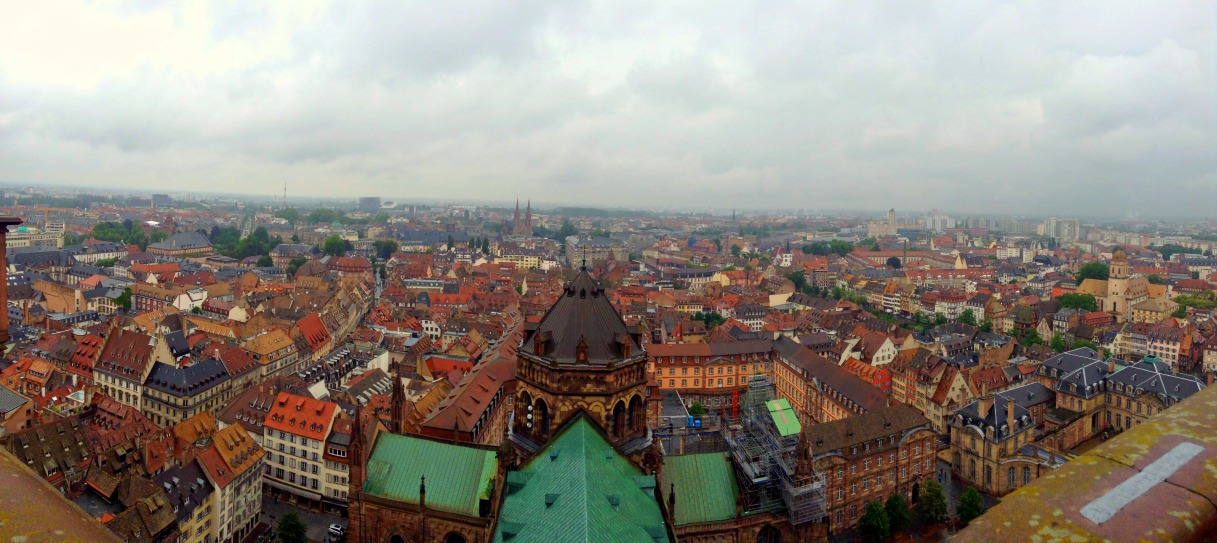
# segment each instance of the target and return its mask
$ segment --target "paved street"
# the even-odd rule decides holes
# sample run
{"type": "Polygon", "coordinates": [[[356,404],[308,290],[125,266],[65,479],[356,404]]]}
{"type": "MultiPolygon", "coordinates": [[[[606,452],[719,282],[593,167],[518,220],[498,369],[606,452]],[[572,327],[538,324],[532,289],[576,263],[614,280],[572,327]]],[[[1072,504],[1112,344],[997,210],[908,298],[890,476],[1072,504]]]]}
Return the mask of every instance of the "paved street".
{"type": "Polygon", "coordinates": [[[268,525],[273,532],[277,527],[278,519],[289,512],[296,512],[308,526],[307,535],[310,541],[321,542],[330,542],[328,528],[331,523],[338,523],[347,527],[347,519],[339,515],[322,513],[300,508],[282,501],[277,503],[272,497],[264,497],[263,502],[263,512],[262,521],[268,525]]]}

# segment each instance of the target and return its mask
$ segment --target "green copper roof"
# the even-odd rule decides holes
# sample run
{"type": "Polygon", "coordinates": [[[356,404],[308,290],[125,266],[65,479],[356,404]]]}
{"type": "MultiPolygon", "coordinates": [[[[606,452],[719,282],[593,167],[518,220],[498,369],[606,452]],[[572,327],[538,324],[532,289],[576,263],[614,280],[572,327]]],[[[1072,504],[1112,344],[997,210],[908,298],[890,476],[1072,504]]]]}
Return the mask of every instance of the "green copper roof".
{"type": "Polygon", "coordinates": [[[766,402],[771,417],[780,433],[783,437],[795,435],[801,432],[801,425],[794,411],[789,403],[784,397],[780,399],[770,400],[766,402]]]}
{"type": "Polygon", "coordinates": [[[579,416],[517,472],[509,473],[500,517],[494,538],[495,542],[524,543],[600,542],[607,543],[652,543],[669,541],[655,492],[655,478],[646,475],[616,450],[584,416],[579,416]]]}
{"type": "Polygon", "coordinates": [[[493,490],[493,481],[498,468],[496,452],[383,432],[378,436],[368,462],[364,493],[414,504],[418,504],[421,477],[426,475],[427,507],[474,517],[479,516],[480,499],[489,499],[493,490]]]}
{"type": "Polygon", "coordinates": [[[735,476],[727,455],[723,453],[708,453],[664,457],[662,492],[666,500],[673,484],[676,493],[675,520],[677,525],[682,525],[729,520],[735,517],[735,504],[738,493],[735,476]]]}

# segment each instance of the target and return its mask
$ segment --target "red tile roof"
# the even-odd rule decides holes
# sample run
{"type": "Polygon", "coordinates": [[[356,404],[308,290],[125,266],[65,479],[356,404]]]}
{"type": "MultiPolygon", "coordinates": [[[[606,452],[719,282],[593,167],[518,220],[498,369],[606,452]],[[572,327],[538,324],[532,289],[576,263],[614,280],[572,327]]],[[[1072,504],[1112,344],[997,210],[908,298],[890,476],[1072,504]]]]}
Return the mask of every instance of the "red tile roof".
{"type": "Polygon", "coordinates": [[[284,392],[279,394],[266,417],[264,423],[265,427],[313,439],[322,440],[328,435],[337,408],[337,404],[291,394],[284,392]]]}

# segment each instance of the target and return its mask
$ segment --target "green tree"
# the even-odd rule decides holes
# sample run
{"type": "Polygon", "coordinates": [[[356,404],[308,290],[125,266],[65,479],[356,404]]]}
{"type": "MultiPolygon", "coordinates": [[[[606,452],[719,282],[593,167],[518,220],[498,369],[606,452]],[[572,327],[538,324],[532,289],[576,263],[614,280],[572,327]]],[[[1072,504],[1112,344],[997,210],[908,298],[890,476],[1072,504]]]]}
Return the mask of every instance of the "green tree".
{"type": "Polygon", "coordinates": [[[908,524],[911,519],[911,513],[907,502],[900,492],[893,492],[887,500],[884,507],[890,527],[892,533],[898,532],[904,529],[908,524]]]}
{"type": "Polygon", "coordinates": [[[490,255],[490,247],[489,238],[483,238],[482,241],[481,250],[484,255],[490,255]]]}
{"type": "Polygon", "coordinates": [[[454,247],[455,243],[454,241],[454,237],[450,234],[447,238],[447,248],[450,252],[454,247]]]}
{"type": "Polygon", "coordinates": [[[839,240],[832,240],[829,244],[829,250],[831,254],[836,254],[840,256],[844,256],[850,253],[854,250],[854,244],[839,240]]]}
{"type": "Polygon", "coordinates": [[[1180,309],[1189,308],[1194,308],[1206,311],[1217,308],[1217,295],[1212,291],[1208,291],[1202,294],[1183,294],[1175,297],[1173,300],[1181,306],[1180,309]]]}
{"type": "Polygon", "coordinates": [[[870,246],[870,251],[874,252],[878,252],[881,249],[879,243],[875,243],[870,246]]]}
{"type": "Polygon", "coordinates": [[[347,241],[336,235],[325,238],[322,247],[323,254],[324,253],[331,256],[342,256],[347,251],[347,241]]]}
{"type": "Polygon", "coordinates": [[[1068,308],[1079,309],[1093,312],[1098,310],[1097,301],[1094,296],[1090,294],[1069,293],[1061,295],[1057,299],[1058,305],[1062,308],[1068,308]]]}
{"type": "Polygon", "coordinates": [[[688,410],[688,414],[695,416],[700,416],[705,414],[708,412],[705,408],[701,403],[697,402],[693,402],[690,406],[688,410]]]}
{"type": "Polygon", "coordinates": [[[958,317],[956,322],[961,324],[965,324],[971,326],[975,326],[976,322],[975,315],[972,309],[965,309],[958,317]]]}
{"type": "Polygon", "coordinates": [[[1155,274],[1150,274],[1147,276],[1147,280],[1150,284],[1161,285],[1165,284],[1165,282],[1159,275],[1155,274]]]}
{"type": "Polygon", "coordinates": [[[554,238],[559,241],[563,241],[564,242],[567,237],[577,234],[578,231],[569,218],[565,218],[559,230],[555,234],[554,238]]]}
{"type": "Polygon", "coordinates": [[[1020,342],[1024,347],[1029,347],[1045,343],[1036,330],[1030,329],[1022,339],[1020,342]]]}
{"type": "Polygon", "coordinates": [[[132,305],[131,296],[132,298],[132,289],[126,288],[115,300],[115,305],[123,308],[130,309],[132,305]]]}
{"type": "Polygon", "coordinates": [[[797,292],[805,292],[809,287],[805,274],[802,270],[797,270],[786,275],[786,278],[790,280],[794,285],[797,292]]]}
{"type": "Polygon", "coordinates": [[[380,223],[387,223],[389,220],[389,214],[385,212],[380,212],[372,217],[371,222],[380,223]]]}
{"type": "Polygon", "coordinates": [[[400,246],[395,240],[376,240],[373,244],[377,256],[383,259],[389,259],[393,253],[397,252],[400,246]]]}
{"type": "Polygon", "coordinates": [[[273,266],[273,259],[268,255],[262,255],[257,262],[257,267],[269,267],[273,266]]]}
{"type": "Polygon", "coordinates": [[[1050,347],[1056,352],[1060,353],[1066,351],[1066,346],[1063,337],[1058,333],[1054,333],[1050,341],[1050,347]]]}
{"type": "Polygon", "coordinates": [[[707,313],[697,313],[693,315],[694,320],[699,320],[703,321],[708,329],[716,327],[726,321],[726,319],[722,315],[717,312],[709,312],[707,313]]]}
{"type": "Polygon", "coordinates": [[[936,312],[934,316],[934,322],[933,320],[935,326],[940,326],[946,324],[948,321],[947,317],[944,314],[936,312]]]}
{"type": "Polygon", "coordinates": [[[1180,306],[1171,313],[1171,317],[1178,319],[1182,319],[1187,317],[1187,306],[1180,306]]]}
{"type": "Polygon", "coordinates": [[[930,479],[923,484],[915,509],[916,515],[925,524],[938,524],[946,521],[948,517],[947,503],[941,487],[937,481],[930,479]]]}
{"type": "Polygon", "coordinates": [[[741,253],[742,249],[739,245],[735,244],[733,244],[730,249],[730,251],[733,257],[739,257],[741,253]]]}
{"type": "Polygon", "coordinates": [[[308,259],[304,257],[297,257],[290,260],[288,265],[285,271],[290,276],[294,276],[300,267],[307,263],[308,259]]]}
{"type": "Polygon", "coordinates": [[[308,215],[307,220],[310,223],[328,223],[341,222],[345,221],[345,216],[340,212],[331,209],[319,208],[314,210],[308,215]]]}
{"type": "Polygon", "coordinates": [[[112,267],[117,263],[117,258],[108,258],[104,259],[100,259],[95,262],[93,266],[100,267],[112,267]]]}
{"type": "Polygon", "coordinates": [[[1082,265],[1074,275],[1075,282],[1079,284],[1086,279],[1091,278],[1105,280],[1109,279],[1109,269],[1107,265],[1097,262],[1093,262],[1082,265]]]}
{"type": "Polygon", "coordinates": [[[300,218],[299,212],[294,207],[281,210],[274,212],[275,217],[284,219],[294,226],[300,218]]]}
{"type": "Polygon", "coordinates": [[[196,306],[191,309],[191,313],[194,314],[199,315],[197,314],[202,314],[203,312],[201,308],[196,306]]]}
{"type": "Polygon", "coordinates": [[[981,515],[984,511],[983,498],[975,487],[969,487],[961,496],[956,510],[961,521],[966,524],[981,515]]]}
{"type": "Polygon", "coordinates": [[[1070,349],[1076,349],[1085,347],[1093,350],[1097,353],[1101,351],[1099,349],[1093,342],[1086,340],[1076,340],[1070,345],[1070,349]]]}
{"type": "Polygon", "coordinates": [[[165,240],[169,237],[167,233],[163,231],[159,230],[154,230],[149,237],[149,243],[158,243],[165,240]]]}
{"type": "Polygon", "coordinates": [[[864,513],[859,522],[859,527],[865,539],[870,542],[877,543],[884,541],[891,535],[890,521],[883,504],[879,501],[871,501],[866,504],[864,513]]]}
{"type": "Polygon", "coordinates": [[[992,333],[993,331],[993,324],[992,320],[986,319],[981,322],[978,328],[981,332],[992,333]]]}
{"type": "Polygon", "coordinates": [[[302,521],[297,513],[293,511],[283,515],[279,520],[276,531],[276,536],[279,541],[283,543],[307,543],[307,525],[302,521]]]}

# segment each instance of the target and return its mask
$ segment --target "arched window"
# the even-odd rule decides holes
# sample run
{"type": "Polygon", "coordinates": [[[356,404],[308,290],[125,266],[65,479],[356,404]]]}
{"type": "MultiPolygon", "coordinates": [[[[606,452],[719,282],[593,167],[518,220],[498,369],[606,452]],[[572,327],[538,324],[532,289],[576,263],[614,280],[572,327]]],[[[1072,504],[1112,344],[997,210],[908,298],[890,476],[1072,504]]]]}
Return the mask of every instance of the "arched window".
{"type": "Polygon", "coordinates": [[[758,532],[757,539],[757,543],[781,543],[781,533],[778,529],[771,525],[766,525],[758,532]]]}
{"type": "Polygon", "coordinates": [[[1008,467],[1008,479],[1007,483],[1009,488],[1015,487],[1016,482],[1015,467],[1008,467]]]}
{"type": "Polygon", "coordinates": [[[467,543],[467,540],[461,535],[455,532],[451,532],[443,539],[444,543],[467,543]]]}
{"type": "Polygon", "coordinates": [[[625,403],[619,400],[613,408],[611,426],[611,436],[618,437],[624,435],[626,424],[626,418],[627,416],[625,403]]]}

